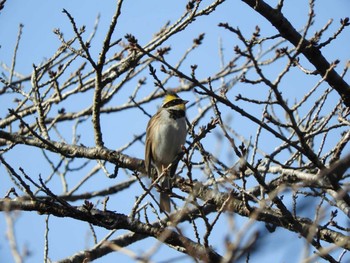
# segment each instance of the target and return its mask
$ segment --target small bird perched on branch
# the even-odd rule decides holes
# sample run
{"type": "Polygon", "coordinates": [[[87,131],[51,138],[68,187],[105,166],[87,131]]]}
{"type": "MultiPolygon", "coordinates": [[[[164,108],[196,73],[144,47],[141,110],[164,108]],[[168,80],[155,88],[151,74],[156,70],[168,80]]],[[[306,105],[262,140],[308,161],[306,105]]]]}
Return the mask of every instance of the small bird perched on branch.
{"type": "Polygon", "coordinates": [[[161,107],[155,115],[150,120],[147,126],[146,135],[145,162],[146,169],[148,176],[154,180],[160,176],[163,176],[160,180],[160,210],[163,212],[171,212],[170,198],[169,195],[171,193],[172,181],[174,175],[178,164],[175,160],[178,154],[182,151],[182,147],[185,143],[187,131],[186,124],[186,119],[185,115],[186,111],[186,104],[188,101],[182,99],[175,93],[171,91],[168,91],[165,96],[161,107]],[[151,170],[151,166],[154,166],[157,173],[157,177],[153,178],[151,170]],[[170,170],[166,169],[172,162],[173,164],[170,170]]]}

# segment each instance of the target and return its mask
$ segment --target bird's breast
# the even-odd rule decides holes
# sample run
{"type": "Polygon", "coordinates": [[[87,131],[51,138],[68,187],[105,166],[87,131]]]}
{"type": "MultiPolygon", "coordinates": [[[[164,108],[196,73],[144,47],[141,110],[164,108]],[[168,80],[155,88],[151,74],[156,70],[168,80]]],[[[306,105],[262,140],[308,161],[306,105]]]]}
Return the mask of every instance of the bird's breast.
{"type": "Polygon", "coordinates": [[[159,125],[159,129],[155,136],[156,138],[154,148],[153,156],[158,162],[163,164],[166,166],[170,164],[173,161],[177,154],[181,152],[181,146],[185,144],[186,134],[187,133],[186,126],[186,122],[184,116],[183,118],[175,119],[168,120],[167,122],[161,122],[159,125]]]}

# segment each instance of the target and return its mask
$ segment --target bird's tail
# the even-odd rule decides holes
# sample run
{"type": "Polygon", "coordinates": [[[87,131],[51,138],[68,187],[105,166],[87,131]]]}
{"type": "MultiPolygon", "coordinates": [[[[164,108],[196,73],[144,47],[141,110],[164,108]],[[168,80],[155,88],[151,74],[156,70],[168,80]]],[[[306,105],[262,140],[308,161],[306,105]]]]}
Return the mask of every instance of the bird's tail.
{"type": "Polygon", "coordinates": [[[169,195],[171,191],[171,186],[172,180],[169,176],[165,176],[164,179],[161,184],[160,200],[160,209],[162,212],[166,212],[170,213],[171,212],[171,208],[170,199],[169,195]]]}

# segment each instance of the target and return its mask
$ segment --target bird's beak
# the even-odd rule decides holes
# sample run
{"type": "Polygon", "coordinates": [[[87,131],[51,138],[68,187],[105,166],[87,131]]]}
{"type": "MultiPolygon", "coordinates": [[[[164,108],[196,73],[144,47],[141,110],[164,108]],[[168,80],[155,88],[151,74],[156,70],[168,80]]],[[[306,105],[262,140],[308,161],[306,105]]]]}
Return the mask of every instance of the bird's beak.
{"type": "Polygon", "coordinates": [[[186,104],[190,101],[184,100],[183,99],[183,103],[186,104]]]}

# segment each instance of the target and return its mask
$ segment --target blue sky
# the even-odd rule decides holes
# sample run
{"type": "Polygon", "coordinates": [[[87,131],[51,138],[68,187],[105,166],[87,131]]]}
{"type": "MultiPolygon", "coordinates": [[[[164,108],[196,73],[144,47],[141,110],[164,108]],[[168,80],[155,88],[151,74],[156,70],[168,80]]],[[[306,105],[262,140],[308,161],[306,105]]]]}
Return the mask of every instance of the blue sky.
{"type": "MultiPolygon", "coordinates": [[[[53,32],[54,28],[59,28],[67,40],[74,35],[68,19],[62,12],[62,8],[69,11],[78,25],[86,25],[86,36],[92,31],[96,18],[100,13],[100,23],[91,48],[93,57],[97,58],[103,39],[115,10],[115,1],[110,0],[100,1],[93,0],[77,1],[13,0],[7,2],[0,15],[0,61],[10,67],[20,22],[23,26],[23,32],[17,55],[16,71],[26,76],[31,74],[33,64],[37,65],[47,58],[51,57],[60,45],[60,41],[53,32]]],[[[208,17],[201,17],[186,30],[166,43],[172,47],[172,52],[168,59],[170,63],[176,63],[186,49],[191,46],[193,38],[204,32],[206,33],[203,45],[191,55],[189,62],[184,64],[183,69],[188,71],[189,64],[198,64],[198,78],[205,78],[220,69],[219,50],[219,41],[221,41],[228,61],[233,47],[239,43],[236,37],[217,26],[219,22],[227,22],[231,25],[239,28],[249,37],[257,24],[261,29],[261,35],[276,35],[276,30],[241,1],[228,1],[208,17]]],[[[141,45],[148,43],[152,37],[168,20],[174,22],[184,11],[187,1],[135,0],[126,0],[123,7],[121,19],[113,36],[114,40],[122,38],[128,33],[135,35],[141,45]]],[[[50,217],[50,257],[54,260],[62,259],[92,244],[91,236],[87,238],[89,231],[88,225],[71,220],[50,217]]],[[[139,110],[130,110],[117,116],[117,121],[112,114],[101,118],[106,147],[116,149],[123,146],[136,135],[141,134],[145,129],[148,120],[139,110]],[[126,126],[120,130],[120,125],[126,126]]],[[[26,244],[33,253],[26,262],[41,262],[43,257],[44,223],[45,217],[32,213],[21,213],[16,222],[17,232],[23,233],[18,241],[21,248],[26,244]]],[[[338,28],[340,19],[349,16],[350,4],[348,0],[316,1],[316,22],[310,33],[323,27],[331,17],[334,21],[329,30],[329,36],[338,28]]],[[[284,234],[270,235],[268,247],[274,247],[278,262],[298,262],[302,252],[295,253],[295,249],[300,249],[304,243],[297,235],[278,230],[284,234]],[[290,243],[290,248],[285,249],[286,243],[290,243]],[[295,256],[291,258],[293,251],[295,256]]],[[[36,155],[40,155],[39,150],[32,150],[19,145],[16,152],[7,154],[6,159],[16,167],[21,166],[31,175],[42,174],[45,179],[48,167],[43,164],[38,165],[34,160],[36,155]]],[[[321,51],[331,61],[340,58],[341,62],[339,66],[340,71],[350,57],[349,41],[350,37],[350,30],[346,29],[336,42],[336,49],[326,47],[321,51]]],[[[305,0],[285,0],[285,14],[297,29],[301,29],[307,20],[308,6],[305,0]]],[[[300,96],[299,89],[316,84],[316,79],[310,78],[299,79],[292,76],[284,82],[287,88],[283,91],[292,99],[300,96]]],[[[5,239],[4,215],[0,214],[0,258],[12,262],[5,239]]],[[[79,128],[84,144],[92,146],[93,140],[90,121],[79,128]]],[[[0,196],[3,196],[12,185],[3,167],[0,166],[0,196]]],[[[121,205],[127,207],[132,205],[133,200],[126,193],[111,201],[111,206],[118,210],[121,205]]],[[[112,182],[102,175],[101,178],[87,183],[83,190],[88,190],[94,187],[101,189],[112,182]]],[[[87,93],[84,98],[66,106],[72,109],[82,109],[90,103],[91,93],[87,93]]],[[[14,107],[11,99],[0,97],[0,117],[6,116],[7,108],[14,107]]],[[[127,150],[125,153],[143,159],[143,145],[139,143],[127,150]]],[[[117,259],[126,262],[130,259],[120,253],[115,253],[95,262],[109,262],[117,259]]],[[[226,229],[218,229],[211,242],[219,247],[223,247],[221,236],[225,234],[226,229]]],[[[242,121],[236,126],[239,133],[254,133],[257,127],[250,127],[242,121]]],[[[156,260],[166,259],[170,256],[179,256],[166,247],[162,247],[156,260]]],[[[154,240],[133,244],[130,248],[133,252],[143,251],[146,244],[158,242],[154,240]]],[[[258,97],[262,95],[259,91],[239,86],[236,91],[237,95],[241,90],[258,97]]],[[[122,95],[111,102],[122,104],[127,98],[129,91],[125,91],[122,95]]],[[[153,114],[160,102],[157,104],[145,104],[146,111],[153,114]]],[[[270,262],[271,257],[261,251],[258,262],[270,262]]],[[[191,121],[198,112],[194,107],[189,109],[187,116],[191,121]]],[[[206,139],[213,149],[216,145],[215,135],[206,139]]],[[[276,68],[266,72],[274,77],[281,70],[276,68]]],[[[71,135],[71,128],[63,132],[68,141],[71,135]]],[[[97,230],[99,239],[103,237],[108,231],[97,230]]],[[[127,175],[123,174],[118,178],[118,182],[128,179],[127,175]]],[[[58,177],[52,181],[51,187],[55,187],[55,183],[60,184],[58,177]]],[[[71,181],[72,186],[80,180],[78,176],[71,181]]],[[[239,116],[233,116],[233,123],[237,124],[239,116]]],[[[221,155],[229,162],[231,156],[221,155]]],[[[237,216],[237,228],[242,224],[237,216]]],[[[265,1],[273,5],[279,1],[265,1]]],[[[264,145],[266,150],[273,146],[268,144],[264,145]]],[[[153,85],[152,80],[148,78],[148,85],[153,85]]],[[[211,2],[203,0],[203,6],[211,2]]],[[[139,191],[139,186],[135,185],[133,189],[139,191]]],[[[179,85],[174,81],[168,85],[179,85]]],[[[333,93],[335,102],[339,99],[333,93]]],[[[151,92],[155,87],[143,92],[151,92]]],[[[112,165],[107,165],[108,169],[113,169],[112,165]]],[[[264,228],[262,223],[256,227],[264,228]]],[[[130,90],[135,88],[132,83],[130,90]]],[[[148,77],[146,71],[143,75],[148,77]]],[[[95,164],[90,164],[89,169],[95,164]]],[[[236,160],[231,161],[232,165],[236,160]]]]}

